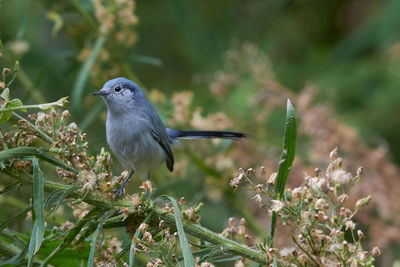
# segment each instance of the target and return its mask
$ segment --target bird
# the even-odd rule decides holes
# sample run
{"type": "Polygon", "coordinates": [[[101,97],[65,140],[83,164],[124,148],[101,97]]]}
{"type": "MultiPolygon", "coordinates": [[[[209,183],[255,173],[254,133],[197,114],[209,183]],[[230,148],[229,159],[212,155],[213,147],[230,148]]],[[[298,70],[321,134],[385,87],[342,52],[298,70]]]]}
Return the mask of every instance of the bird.
{"type": "Polygon", "coordinates": [[[177,139],[205,139],[209,138],[238,139],[246,137],[244,133],[229,131],[207,131],[189,130],[189,131],[166,128],[153,105],[150,103],[142,89],[135,82],[123,77],[119,77],[110,80],[105,83],[101,90],[93,92],[92,95],[102,96],[107,108],[106,133],[107,143],[118,160],[125,169],[130,170],[128,177],[124,180],[120,188],[114,191],[115,197],[118,198],[123,196],[125,186],[134,173],[147,174],[147,179],[150,179],[151,172],[161,165],[165,162],[168,170],[172,173],[174,166],[174,155],[171,147],[177,139]]]}

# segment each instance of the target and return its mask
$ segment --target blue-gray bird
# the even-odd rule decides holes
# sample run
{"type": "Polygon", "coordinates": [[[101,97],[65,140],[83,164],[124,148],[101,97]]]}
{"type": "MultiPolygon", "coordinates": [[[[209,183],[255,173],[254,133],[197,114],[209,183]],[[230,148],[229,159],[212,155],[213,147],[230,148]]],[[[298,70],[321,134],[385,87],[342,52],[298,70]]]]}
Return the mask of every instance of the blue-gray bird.
{"type": "Polygon", "coordinates": [[[147,174],[148,180],[150,177],[150,173],[165,161],[169,171],[173,172],[174,162],[174,158],[171,146],[176,139],[193,139],[216,138],[236,139],[245,137],[245,134],[236,132],[226,131],[183,131],[166,128],[153,106],[148,100],[140,87],[132,81],[122,77],[113,79],[105,83],[102,89],[91,94],[101,96],[105,102],[108,110],[107,114],[106,129],[107,142],[123,167],[130,170],[130,174],[124,181],[120,188],[114,192],[117,197],[123,196],[125,186],[134,172],[147,174]]]}

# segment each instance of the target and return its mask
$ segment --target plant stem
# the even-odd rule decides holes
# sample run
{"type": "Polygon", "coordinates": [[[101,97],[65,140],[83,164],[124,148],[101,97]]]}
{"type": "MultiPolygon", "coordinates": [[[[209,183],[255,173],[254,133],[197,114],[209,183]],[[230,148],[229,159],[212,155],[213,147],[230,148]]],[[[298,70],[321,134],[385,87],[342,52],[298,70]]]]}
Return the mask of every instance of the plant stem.
{"type": "Polygon", "coordinates": [[[1,113],[5,112],[22,110],[27,109],[34,109],[32,108],[41,109],[47,109],[54,106],[58,106],[63,107],[64,105],[62,104],[65,98],[63,98],[59,100],[54,102],[49,103],[32,105],[28,105],[18,106],[1,109],[0,112],[1,113]]]}
{"type": "Polygon", "coordinates": [[[292,235],[292,239],[293,241],[299,248],[301,250],[317,265],[315,266],[320,266],[316,260],[311,256],[309,252],[306,251],[308,250],[306,250],[297,242],[296,238],[292,235]]]}

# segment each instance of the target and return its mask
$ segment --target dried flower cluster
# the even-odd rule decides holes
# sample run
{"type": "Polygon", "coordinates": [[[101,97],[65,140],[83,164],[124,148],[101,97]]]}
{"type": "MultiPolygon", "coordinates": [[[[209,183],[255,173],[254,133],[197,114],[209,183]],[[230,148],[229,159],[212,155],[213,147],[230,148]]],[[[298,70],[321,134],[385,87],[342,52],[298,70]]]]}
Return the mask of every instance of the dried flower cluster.
{"type": "MultiPolygon", "coordinates": [[[[122,183],[123,179],[129,174],[125,171],[119,176],[112,176],[111,169],[111,155],[102,148],[99,154],[95,156],[88,156],[88,144],[86,140],[86,133],[81,132],[74,122],[68,123],[69,111],[65,110],[62,112],[56,112],[53,108],[48,112],[40,112],[28,115],[30,122],[26,120],[21,120],[17,122],[17,129],[11,132],[8,132],[1,136],[0,143],[2,147],[9,148],[34,145],[34,142],[40,137],[38,130],[45,134],[51,142],[49,151],[57,155],[63,162],[79,171],[79,175],[75,175],[61,168],[57,168],[57,174],[62,180],[73,181],[77,184],[82,186],[81,190],[87,192],[100,192],[105,193],[110,199],[114,197],[112,191],[122,183]]],[[[31,172],[32,161],[16,159],[4,162],[7,165],[11,165],[17,170],[31,172]]]]}
{"type": "MultiPolygon", "coordinates": [[[[284,266],[372,266],[376,256],[381,255],[377,246],[370,251],[363,250],[361,242],[364,237],[363,232],[357,227],[355,215],[370,202],[371,196],[360,198],[352,208],[348,207],[349,192],[358,182],[362,173],[362,168],[358,169],[355,176],[343,169],[342,158],[337,156],[337,148],[331,154],[331,161],[325,173],[316,168],[314,176],[306,175],[302,185],[293,189],[287,189],[283,198],[277,199],[271,194],[276,178],[276,174],[272,174],[264,184],[255,184],[251,181],[256,179],[256,173],[253,168],[246,171],[241,170],[238,176],[231,180],[230,185],[236,190],[240,182],[248,184],[256,192],[255,199],[267,212],[276,212],[284,226],[281,230],[292,233],[293,242],[290,247],[278,248],[268,246],[266,242],[257,245],[271,262],[275,256],[284,266]]],[[[260,172],[264,176],[262,167],[260,172]]]]}
{"type": "Polygon", "coordinates": [[[247,243],[251,238],[251,236],[247,233],[246,226],[246,221],[243,217],[239,222],[238,224],[235,219],[236,218],[229,218],[228,225],[222,232],[221,235],[225,237],[236,241],[243,244],[247,243]]]}
{"type": "Polygon", "coordinates": [[[135,2],[130,0],[119,0],[115,1],[103,0],[92,0],[95,12],[96,17],[99,23],[100,32],[104,34],[110,34],[113,30],[114,37],[117,42],[124,43],[124,45],[129,46],[133,44],[136,38],[132,32],[131,27],[137,24],[138,18],[135,14],[135,2]]]}
{"type": "Polygon", "coordinates": [[[178,264],[178,259],[176,255],[176,250],[178,242],[178,236],[177,232],[172,232],[170,228],[165,226],[165,222],[161,220],[158,226],[154,229],[150,229],[149,225],[144,223],[141,224],[138,228],[143,236],[139,239],[134,237],[134,240],[137,246],[134,253],[138,254],[143,253],[149,254],[154,256],[148,261],[147,266],[173,266],[178,264]],[[154,230],[152,235],[151,230],[154,230]]]}
{"type": "MultiPolygon", "coordinates": [[[[105,82],[104,77],[115,77],[121,75],[123,72],[120,65],[116,64],[113,61],[117,60],[119,52],[124,51],[128,54],[128,50],[137,42],[137,36],[134,30],[134,26],[138,23],[138,18],[135,14],[135,10],[136,6],[135,1],[129,0],[92,0],[95,16],[99,24],[99,32],[105,36],[110,44],[109,46],[104,46],[100,49],[99,54],[94,65],[93,65],[90,73],[95,84],[99,86],[101,85],[99,83],[105,82]]],[[[80,61],[87,61],[93,50],[92,45],[86,45],[81,51],[77,58],[80,61]]]]}
{"type": "Polygon", "coordinates": [[[99,247],[98,249],[99,253],[99,255],[95,258],[95,262],[96,266],[105,267],[109,267],[116,266],[117,264],[115,260],[116,255],[122,250],[121,246],[121,242],[115,237],[107,237],[107,240],[103,241],[99,247]]]}
{"type": "MultiPolygon", "coordinates": [[[[0,131],[0,147],[8,149],[9,148],[23,146],[28,146],[32,144],[36,141],[37,137],[30,132],[23,129],[18,130],[6,132],[3,135],[0,131]]],[[[3,162],[3,164],[11,166],[17,171],[21,171],[32,172],[32,161],[28,160],[16,159],[11,159],[11,160],[3,162]]],[[[24,121],[20,121],[19,124],[24,124],[24,121]]]]}

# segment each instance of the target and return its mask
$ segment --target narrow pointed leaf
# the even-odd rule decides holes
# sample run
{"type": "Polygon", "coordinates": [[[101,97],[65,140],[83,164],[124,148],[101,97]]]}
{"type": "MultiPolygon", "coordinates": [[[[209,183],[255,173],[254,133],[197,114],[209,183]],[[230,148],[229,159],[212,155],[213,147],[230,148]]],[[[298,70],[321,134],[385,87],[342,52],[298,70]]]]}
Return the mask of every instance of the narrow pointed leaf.
{"type": "Polygon", "coordinates": [[[281,158],[278,169],[275,191],[279,198],[283,197],[284,190],[291,167],[295,156],[296,142],[297,135],[296,116],[295,116],[292,104],[288,98],[287,105],[287,111],[285,128],[284,135],[283,150],[281,158]]]}
{"type": "MultiPolygon", "coordinates": [[[[281,157],[278,168],[277,179],[276,177],[275,197],[278,199],[282,199],[284,196],[284,191],[287,180],[295,155],[297,132],[296,119],[293,108],[292,104],[288,98],[287,103],[287,108],[286,121],[284,133],[283,151],[281,157]]],[[[269,247],[273,247],[273,240],[277,222],[277,213],[272,211],[272,214],[270,226],[269,233],[267,237],[267,243],[269,247]]]]}
{"type": "Polygon", "coordinates": [[[39,250],[43,240],[45,224],[44,215],[44,187],[43,174],[40,169],[38,161],[35,157],[31,157],[27,159],[30,159],[33,164],[33,206],[35,218],[34,224],[29,242],[28,251],[28,264],[30,267],[33,263],[33,257],[37,252],[39,250]]]}
{"type": "Polygon", "coordinates": [[[0,194],[6,193],[13,190],[19,186],[22,183],[18,181],[16,182],[15,182],[7,186],[0,191],[0,194]]]}
{"type": "MultiPolygon", "coordinates": [[[[20,250],[19,251],[19,252],[12,257],[4,261],[0,261],[0,266],[16,266],[20,261],[24,259],[24,255],[25,256],[28,249],[28,248],[27,244],[24,249],[20,250]]],[[[5,246],[7,243],[1,240],[0,239],[0,243],[3,243],[5,246]]]]}
{"type": "Polygon", "coordinates": [[[106,212],[102,217],[93,236],[92,241],[90,253],[87,266],[90,267],[94,266],[94,256],[96,248],[97,239],[100,231],[104,222],[110,214],[110,212],[106,212]]]}
{"type": "Polygon", "coordinates": [[[82,187],[83,186],[78,185],[77,186],[73,186],[66,190],[64,192],[60,197],[57,202],[56,206],[51,212],[52,215],[60,206],[64,200],[66,198],[74,191],[82,187]]]}
{"type": "Polygon", "coordinates": [[[40,149],[33,147],[16,147],[18,148],[14,148],[6,150],[0,151],[0,160],[4,160],[29,156],[34,156],[41,159],[46,161],[53,165],[54,165],[70,172],[77,175],[78,171],[77,170],[69,166],[60,160],[50,155],[49,151],[47,150],[40,149]]]}
{"type": "Polygon", "coordinates": [[[179,238],[180,244],[182,250],[184,261],[184,266],[186,267],[190,267],[195,266],[195,262],[191,251],[189,243],[183,228],[183,224],[180,215],[180,211],[177,204],[176,200],[171,197],[167,196],[166,196],[171,202],[173,206],[176,225],[179,238]]]}
{"type": "Polygon", "coordinates": [[[34,206],[30,206],[25,209],[10,217],[0,224],[0,232],[5,228],[21,219],[26,218],[26,213],[28,213],[33,207],[34,206]]]}

